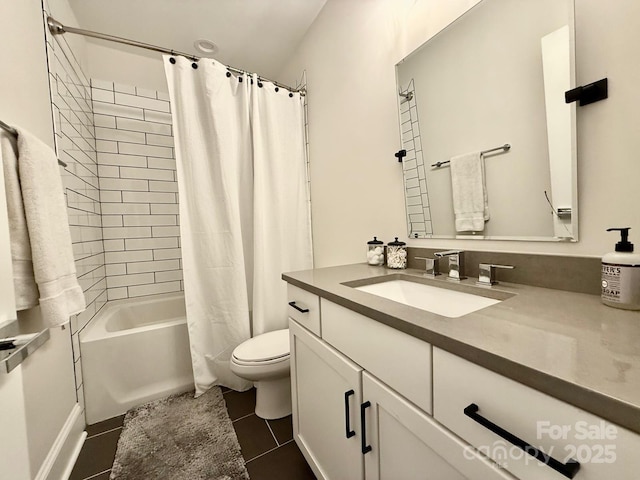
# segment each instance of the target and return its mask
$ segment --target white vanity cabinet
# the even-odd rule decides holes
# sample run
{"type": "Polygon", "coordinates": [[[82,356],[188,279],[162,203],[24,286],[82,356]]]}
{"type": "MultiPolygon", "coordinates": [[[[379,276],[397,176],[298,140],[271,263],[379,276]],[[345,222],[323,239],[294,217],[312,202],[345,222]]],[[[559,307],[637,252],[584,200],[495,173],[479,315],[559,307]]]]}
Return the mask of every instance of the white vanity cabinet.
{"type": "MultiPolygon", "coordinates": [[[[294,438],[318,478],[337,480],[388,480],[407,479],[447,480],[470,479],[487,480],[512,478],[434,421],[424,410],[384,383],[377,377],[340,351],[291,318],[290,328],[292,397],[294,438]]],[[[407,395],[425,397],[417,400],[431,410],[431,345],[322,299],[321,303],[324,332],[386,379],[389,383],[407,387],[407,395]],[[418,367],[412,374],[405,375],[398,372],[411,370],[411,364],[418,367]],[[421,379],[412,375],[419,372],[421,379]]]]}
{"type": "Polygon", "coordinates": [[[450,353],[392,327],[308,292],[303,300],[299,289],[290,289],[297,303],[310,307],[307,312],[295,311],[290,320],[294,438],[318,479],[336,480],[489,479],[558,480],[569,478],[579,480],[634,480],[640,477],[640,435],[450,353]],[[537,449],[542,462],[513,445],[519,442],[532,452],[537,449]],[[572,468],[572,458],[581,465],[572,468]]]}

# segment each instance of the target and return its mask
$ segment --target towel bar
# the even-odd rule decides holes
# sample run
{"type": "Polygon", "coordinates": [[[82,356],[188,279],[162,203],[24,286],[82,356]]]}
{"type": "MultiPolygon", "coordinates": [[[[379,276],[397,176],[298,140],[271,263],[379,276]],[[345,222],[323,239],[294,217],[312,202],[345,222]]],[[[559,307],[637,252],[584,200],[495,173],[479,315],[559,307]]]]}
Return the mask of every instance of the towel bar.
{"type": "MultiPolygon", "coordinates": [[[[507,151],[511,148],[511,144],[505,144],[501,146],[481,151],[480,153],[481,155],[485,155],[485,154],[501,150],[506,152],[507,151]]],[[[450,159],[446,161],[440,161],[434,164],[431,164],[431,167],[435,167],[438,168],[442,166],[443,165],[450,163],[450,159]]]]}
{"type": "MultiPolygon", "coordinates": [[[[17,130],[7,124],[1,120],[0,121],[0,128],[4,129],[6,131],[14,136],[17,136],[18,134],[17,130]]],[[[67,167],[66,163],[58,159],[58,164],[63,167],[67,167]]]]}

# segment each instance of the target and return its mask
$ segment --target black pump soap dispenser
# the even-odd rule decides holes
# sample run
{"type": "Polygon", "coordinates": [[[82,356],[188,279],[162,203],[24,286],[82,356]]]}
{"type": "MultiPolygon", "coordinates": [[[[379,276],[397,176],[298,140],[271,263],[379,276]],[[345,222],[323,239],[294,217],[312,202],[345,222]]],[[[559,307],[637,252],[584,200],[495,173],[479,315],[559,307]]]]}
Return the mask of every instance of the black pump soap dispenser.
{"type": "Polygon", "coordinates": [[[615,252],[611,252],[603,256],[602,260],[601,293],[602,302],[606,305],[617,308],[632,310],[640,310],[640,253],[634,253],[633,244],[627,240],[630,227],[610,228],[606,231],[620,231],[621,239],[615,246],[615,252]]]}

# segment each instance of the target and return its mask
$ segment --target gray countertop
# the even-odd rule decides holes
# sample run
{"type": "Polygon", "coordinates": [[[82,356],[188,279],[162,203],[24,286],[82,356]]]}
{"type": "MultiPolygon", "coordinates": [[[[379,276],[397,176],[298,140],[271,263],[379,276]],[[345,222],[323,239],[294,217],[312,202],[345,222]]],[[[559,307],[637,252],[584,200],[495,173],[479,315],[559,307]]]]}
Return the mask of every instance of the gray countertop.
{"type": "MultiPolygon", "coordinates": [[[[582,294],[510,283],[502,283],[484,291],[493,291],[492,296],[509,294],[513,295],[497,304],[458,318],[448,318],[354,289],[344,283],[396,274],[409,275],[426,284],[452,286],[443,275],[434,280],[426,279],[419,270],[393,270],[361,264],[341,266],[286,273],[281,276],[287,282],[432,344],[526,385],[590,412],[640,434],[640,311],[628,311],[604,306],[597,295],[582,294]]],[[[474,289],[475,279],[465,279],[461,284],[463,289],[474,289]]]]}

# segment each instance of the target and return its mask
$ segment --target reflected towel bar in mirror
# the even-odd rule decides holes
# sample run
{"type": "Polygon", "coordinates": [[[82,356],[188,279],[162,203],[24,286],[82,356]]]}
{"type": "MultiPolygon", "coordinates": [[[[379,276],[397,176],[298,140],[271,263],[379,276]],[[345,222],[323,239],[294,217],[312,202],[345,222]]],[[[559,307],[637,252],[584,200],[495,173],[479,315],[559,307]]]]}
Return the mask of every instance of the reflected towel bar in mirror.
{"type": "MultiPolygon", "coordinates": [[[[504,144],[504,145],[490,149],[481,151],[480,154],[483,155],[493,152],[499,151],[501,150],[505,152],[509,150],[512,146],[509,144],[504,144]]],[[[445,160],[447,161],[441,161],[434,164],[431,164],[431,168],[432,167],[438,168],[446,164],[450,164],[450,160],[445,160]]]]}

